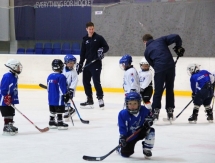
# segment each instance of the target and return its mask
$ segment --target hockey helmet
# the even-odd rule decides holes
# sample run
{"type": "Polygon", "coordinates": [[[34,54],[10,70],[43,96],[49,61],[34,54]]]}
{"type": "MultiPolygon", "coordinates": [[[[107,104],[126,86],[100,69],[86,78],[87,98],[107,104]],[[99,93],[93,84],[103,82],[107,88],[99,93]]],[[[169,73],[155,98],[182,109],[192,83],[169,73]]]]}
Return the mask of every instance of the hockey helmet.
{"type": "Polygon", "coordinates": [[[133,114],[137,114],[139,111],[141,107],[141,95],[140,97],[139,93],[135,92],[129,92],[131,93],[127,93],[125,98],[126,108],[129,112],[129,113],[133,114]],[[129,105],[133,105],[129,102],[134,101],[135,101],[137,102],[137,107],[135,108],[130,109],[132,108],[130,107],[134,107],[129,105]]]}
{"type": "Polygon", "coordinates": [[[120,67],[121,68],[124,70],[131,65],[132,61],[132,57],[128,54],[126,54],[123,56],[122,57],[119,61],[120,67]]]}
{"type": "Polygon", "coordinates": [[[195,63],[191,63],[193,64],[189,64],[187,67],[187,72],[189,76],[190,76],[198,72],[199,70],[200,72],[200,65],[199,65],[195,63]]]}
{"type": "Polygon", "coordinates": [[[59,59],[54,59],[52,62],[52,67],[53,71],[62,71],[64,66],[63,62],[59,59]]]}
{"type": "Polygon", "coordinates": [[[14,59],[9,59],[5,65],[6,67],[10,69],[13,73],[20,74],[22,71],[23,66],[22,65],[18,60],[14,59]]]}

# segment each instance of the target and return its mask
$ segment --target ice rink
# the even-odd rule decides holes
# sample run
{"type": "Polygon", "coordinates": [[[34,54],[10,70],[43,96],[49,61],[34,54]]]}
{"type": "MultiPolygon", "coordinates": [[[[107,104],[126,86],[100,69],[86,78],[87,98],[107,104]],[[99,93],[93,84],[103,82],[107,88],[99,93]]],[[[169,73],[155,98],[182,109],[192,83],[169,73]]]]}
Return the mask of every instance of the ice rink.
{"type": "MultiPolygon", "coordinates": [[[[41,133],[28,121],[20,114],[16,110],[15,122],[14,126],[19,127],[19,133],[14,136],[0,136],[0,163],[82,163],[87,162],[82,159],[83,155],[94,156],[102,156],[106,154],[118,145],[118,131],[117,120],[118,112],[123,108],[124,98],[124,94],[120,93],[105,93],[104,99],[105,103],[105,109],[100,111],[97,100],[94,92],[94,109],[82,109],[78,106],[86,99],[84,92],[76,92],[76,97],[73,99],[83,120],[90,120],[90,124],[82,124],[77,114],[73,117],[74,123],[73,127],[71,121],[67,122],[69,125],[69,130],[63,130],[51,129],[45,133],[41,133]]],[[[180,115],[172,125],[167,122],[163,122],[162,118],[166,117],[165,104],[165,97],[162,102],[163,106],[160,115],[160,120],[153,125],[156,133],[155,138],[155,145],[152,151],[153,155],[150,160],[146,160],[143,155],[141,141],[136,144],[135,153],[129,158],[123,158],[115,152],[106,158],[103,162],[118,163],[147,163],[151,162],[156,163],[173,163],[178,162],[185,163],[201,163],[206,162],[211,163],[215,162],[215,124],[207,122],[203,106],[200,109],[197,124],[189,124],[187,120],[192,113],[193,103],[180,115]]],[[[46,90],[31,90],[19,89],[19,94],[20,104],[15,106],[40,128],[48,127],[49,117],[49,111],[47,101],[47,94],[46,90]]],[[[188,104],[191,99],[190,97],[177,97],[175,98],[176,106],[174,114],[175,116],[188,104]]],[[[1,118],[0,123],[1,131],[3,128],[3,118],[1,118]]]]}

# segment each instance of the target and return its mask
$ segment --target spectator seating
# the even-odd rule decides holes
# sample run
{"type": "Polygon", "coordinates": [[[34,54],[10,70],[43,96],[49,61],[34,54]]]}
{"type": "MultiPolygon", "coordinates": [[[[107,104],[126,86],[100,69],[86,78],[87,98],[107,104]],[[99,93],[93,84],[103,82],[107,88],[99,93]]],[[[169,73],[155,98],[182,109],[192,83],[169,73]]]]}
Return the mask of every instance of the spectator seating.
{"type": "Polygon", "coordinates": [[[48,42],[50,43],[45,43],[44,45],[43,54],[52,54],[52,43],[48,42]]]}
{"type": "Polygon", "coordinates": [[[53,49],[52,54],[61,54],[61,44],[59,43],[54,43],[53,45],[53,49]]]}
{"type": "Polygon", "coordinates": [[[35,46],[35,54],[42,54],[43,52],[43,44],[41,43],[36,43],[35,46]]]}
{"type": "Polygon", "coordinates": [[[72,50],[72,54],[80,54],[81,50],[80,48],[80,44],[78,43],[73,43],[72,45],[71,52],[72,50]]]}
{"type": "Polygon", "coordinates": [[[17,50],[17,54],[25,54],[25,48],[18,48],[17,50]]]}
{"type": "Polygon", "coordinates": [[[62,48],[62,49],[61,53],[64,54],[71,54],[71,50],[70,43],[67,42],[63,43],[62,48]]]}
{"type": "Polygon", "coordinates": [[[29,48],[27,49],[26,50],[26,54],[34,54],[35,51],[33,50],[35,49],[29,48]]]}

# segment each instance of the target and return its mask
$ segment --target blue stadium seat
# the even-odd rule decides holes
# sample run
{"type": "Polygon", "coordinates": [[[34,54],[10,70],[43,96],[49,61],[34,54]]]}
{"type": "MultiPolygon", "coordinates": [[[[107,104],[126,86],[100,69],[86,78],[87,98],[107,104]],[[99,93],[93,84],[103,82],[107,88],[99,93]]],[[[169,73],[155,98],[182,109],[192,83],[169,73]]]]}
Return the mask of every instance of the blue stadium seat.
{"type": "Polygon", "coordinates": [[[62,48],[62,49],[61,53],[64,54],[71,54],[71,50],[70,43],[67,42],[63,43],[62,48]]]}
{"type": "Polygon", "coordinates": [[[41,43],[36,43],[35,46],[35,54],[42,54],[43,52],[43,44],[41,43]]]}
{"type": "Polygon", "coordinates": [[[44,45],[43,54],[52,54],[52,43],[45,43],[44,45]]]}
{"type": "Polygon", "coordinates": [[[33,50],[35,49],[29,48],[27,49],[26,50],[26,54],[34,54],[35,51],[33,50]]]}
{"type": "Polygon", "coordinates": [[[17,54],[25,54],[25,49],[23,48],[18,48],[17,50],[17,54]]]}
{"type": "Polygon", "coordinates": [[[80,48],[80,44],[78,43],[73,43],[72,46],[71,51],[72,49],[72,54],[80,54],[81,50],[80,48]]]}
{"type": "Polygon", "coordinates": [[[54,43],[53,45],[53,49],[52,54],[61,54],[61,44],[59,43],[54,43]]]}

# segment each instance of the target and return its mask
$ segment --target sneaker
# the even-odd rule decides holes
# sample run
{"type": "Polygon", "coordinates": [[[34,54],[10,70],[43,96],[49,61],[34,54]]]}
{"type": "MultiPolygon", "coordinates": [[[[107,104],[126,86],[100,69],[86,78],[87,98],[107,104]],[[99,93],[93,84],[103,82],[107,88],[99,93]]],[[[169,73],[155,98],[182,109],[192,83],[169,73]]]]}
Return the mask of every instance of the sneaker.
{"type": "Polygon", "coordinates": [[[99,99],[98,101],[99,103],[99,107],[102,108],[104,107],[104,103],[103,99],[99,99]]]}
{"type": "Polygon", "coordinates": [[[62,122],[58,122],[57,127],[58,125],[58,130],[67,130],[68,128],[68,124],[64,123],[61,121],[62,122]]]}
{"type": "Polygon", "coordinates": [[[81,109],[82,108],[87,108],[92,109],[95,107],[93,105],[94,103],[92,98],[87,98],[87,101],[80,104],[81,109]]]}
{"type": "Polygon", "coordinates": [[[56,122],[57,121],[51,120],[49,122],[49,128],[52,129],[57,129],[58,125],[56,122]]]}
{"type": "Polygon", "coordinates": [[[18,131],[18,128],[14,127],[11,122],[10,124],[9,122],[9,124],[5,124],[3,130],[3,135],[7,135],[11,136],[15,135],[18,131]]]}
{"type": "Polygon", "coordinates": [[[148,158],[152,156],[152,153],[150,149],[144,148],[143,149],[143,154],[144,154],[146,158],[148,158]]]}

